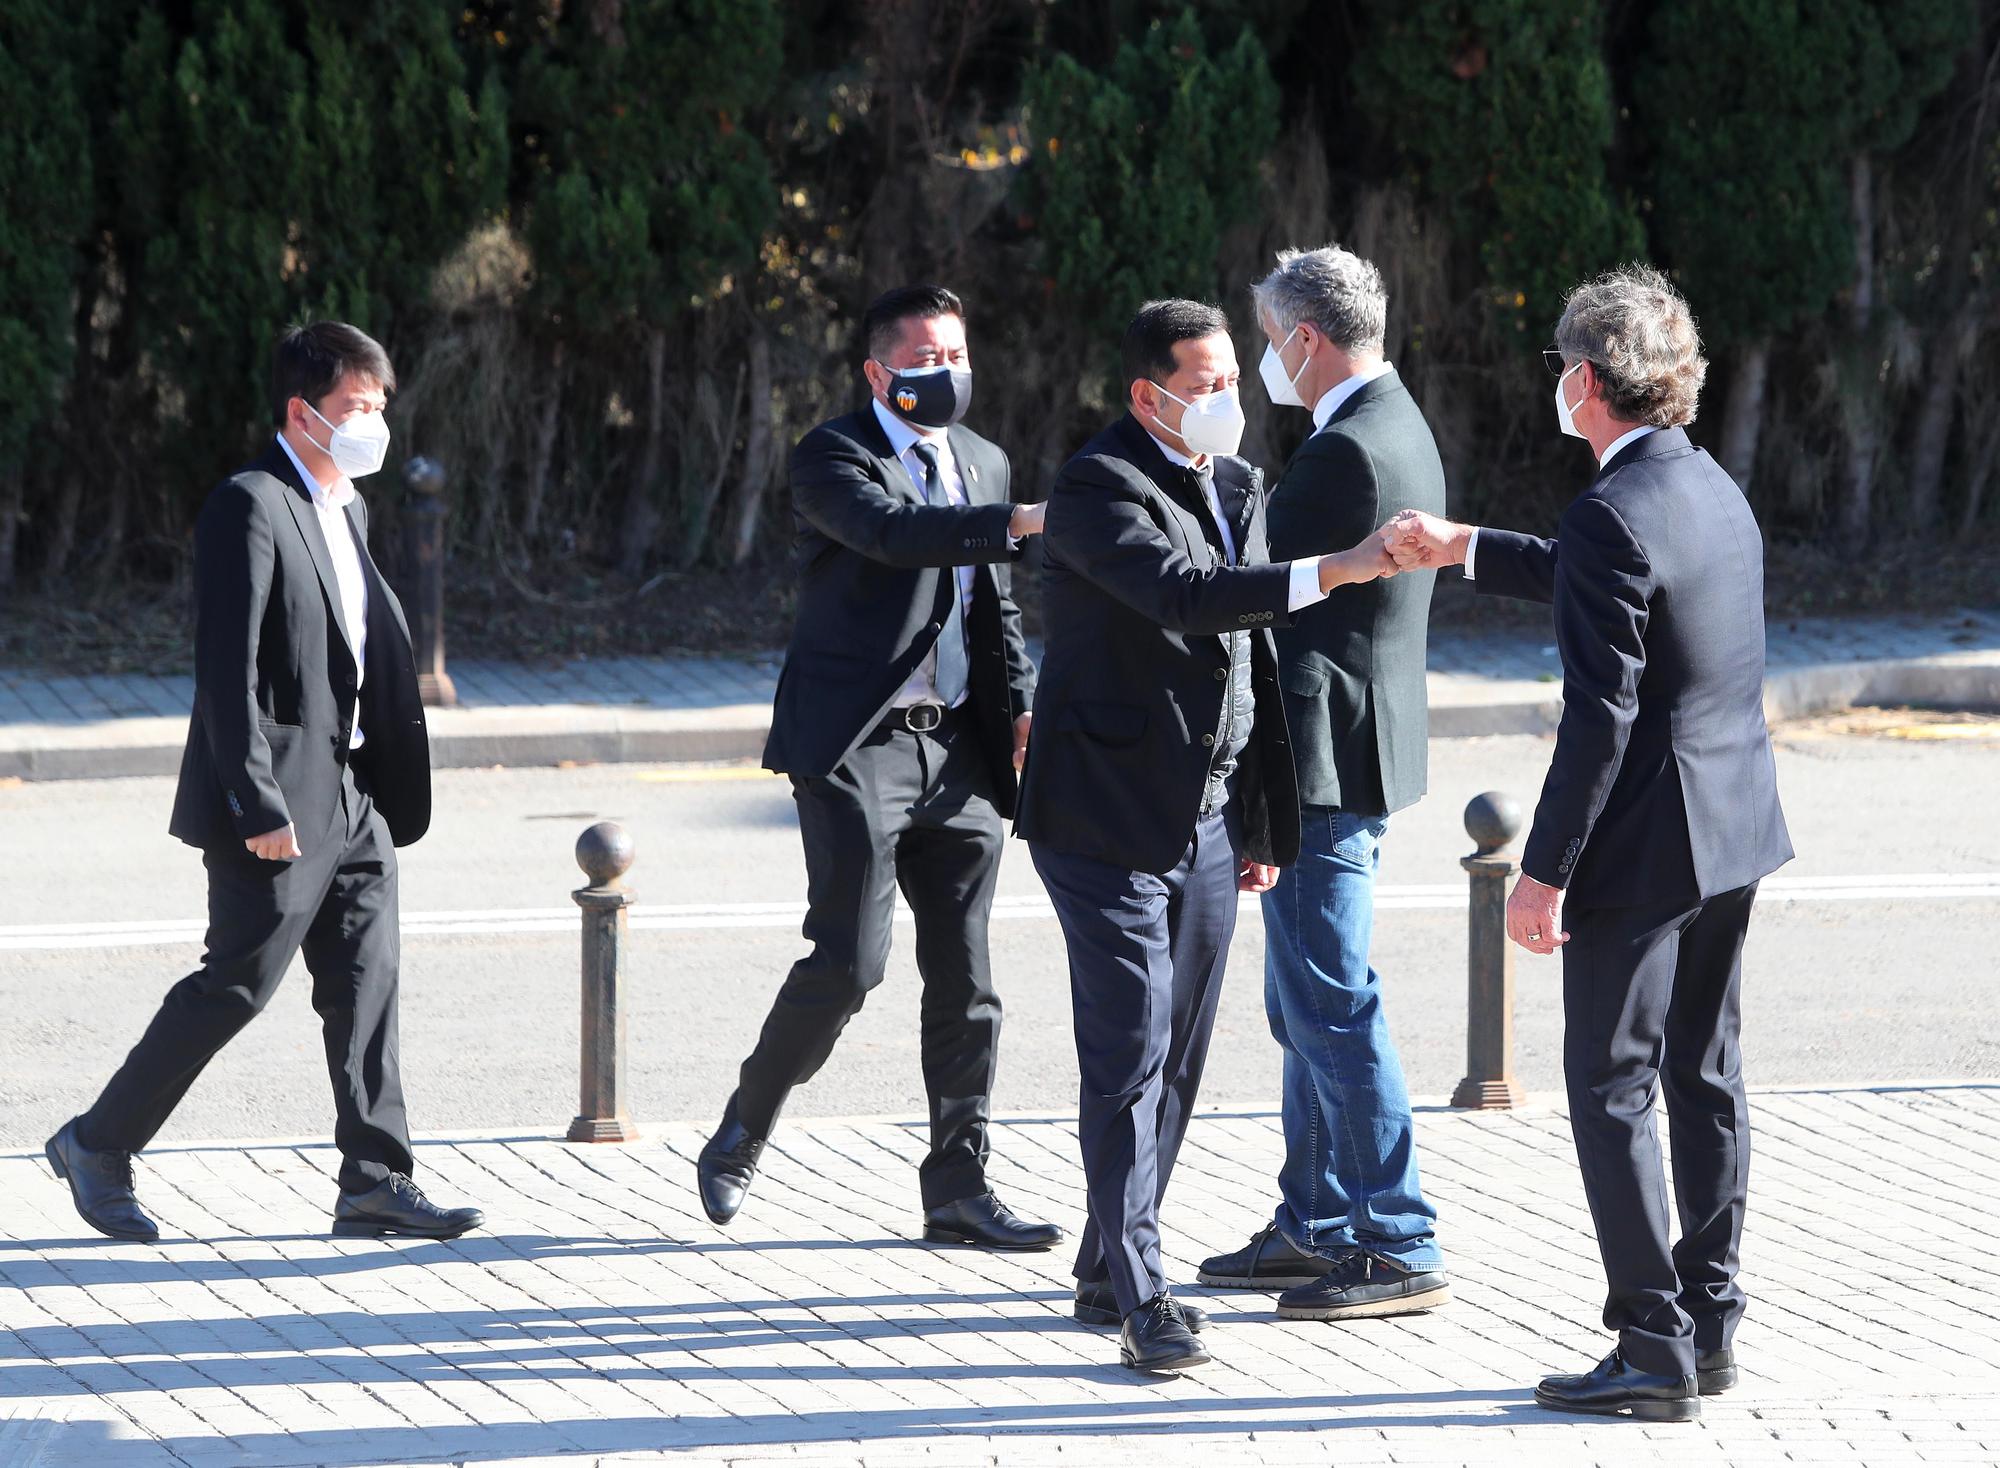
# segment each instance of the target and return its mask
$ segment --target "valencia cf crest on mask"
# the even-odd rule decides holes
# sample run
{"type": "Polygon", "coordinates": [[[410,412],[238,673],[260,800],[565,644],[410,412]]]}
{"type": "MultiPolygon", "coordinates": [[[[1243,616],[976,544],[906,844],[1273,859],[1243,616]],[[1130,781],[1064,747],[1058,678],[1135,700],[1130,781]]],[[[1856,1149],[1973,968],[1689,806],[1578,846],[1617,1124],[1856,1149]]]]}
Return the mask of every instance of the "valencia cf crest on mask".
{"type": "Polygon", "coordinates": [[[972,379],[969,369],[942,364],[933,366],[898,370],[884,368],[892,373],[885,394],[885,402],[908,422],[922,428],[945,429],[962,420],[970,402],[972,379]]]}

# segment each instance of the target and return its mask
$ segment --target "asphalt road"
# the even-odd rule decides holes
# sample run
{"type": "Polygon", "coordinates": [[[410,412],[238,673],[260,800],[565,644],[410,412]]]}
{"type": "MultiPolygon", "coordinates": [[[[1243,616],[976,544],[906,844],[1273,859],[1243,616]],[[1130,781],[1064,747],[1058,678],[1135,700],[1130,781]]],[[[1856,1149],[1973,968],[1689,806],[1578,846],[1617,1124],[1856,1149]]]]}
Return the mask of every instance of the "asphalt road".
{"type": "MultiPolygon", "coordinates": [[[[470,1127],[559,1133],[575,1110],[577,995],[573,840],[590,821],[615,818],[635,835],[640,921],[631,936],[630,1106],[637,1121],[713,1118],[800,939],[787,905],[803,900],[803,872],[787,784],[746,770],[612,766],[441,773],[433,832],[404,855],[403,1057],[413,1123],[420,1133],[470,1127]],[[666,912],[703,903],[728,909],[720,916],[666,912]],[[742,905],[781,904],[775,917],[742,905]]],[[[2000,848],[2000,728],[1969,740],[1912,741],[1819,726],[1781,733],[1780,782],[1799,855],[1785,879],[1846,879],[1838,901],[1808,893],[1760,907],[1747,955],[1745,1060],[1754,1084],[2000,1077],[2000,848]],[[1987,875],[1954,895],[1924,874],[1987,875]]],[[[35,1144],[91,1098],[170,984],[197,962],[204,887],[198,856],[164,835],[172,782],[144,779],[0,787],[0,1145],[35,1144]],[[104,924],[167,926],[167,933],[106,933],[104,924]],[[55,923],[86,930],[54,938],[24,930],[55,923]]],[[[1378,915],[1375,960],[1414,1093],[1439,1098],[1462,1074],[1465,1018],[1462,807],[1477,791],[1502,788],[1531,809],[1550,746],[1539,737],[1436,741],[1430,799],[1393,823],[1381,881],[1407,901],[1378,915]]],[[[309,984],[302,970],[198,1082],[160,1140],[324,1135],[332,1120],[309,984]]],[[[1075,1066],[1060,940],[1024,848],[1008,844],[993,953],[1008,1011],[996,1105],[1003,1112],[1058,1110],[1074,1104],[1075,1066]]],[[[793,1098],[792,1114],[909,1114],[925,1109],[915,1047],[918,984],[905,925],[884,986],[851,1026],[822,1075],[793,1098]]],[[[1277,1095],[1277,1057],[1261,1012],[1261,921],[1250,907],[1240,923],[1203,1099],[1268,1105],[1277,1095]]],[[[1518,972],[1518,1076],[1534,1092],[1559,1083],[1558,960],[1521,956],[1518,972]]]]}

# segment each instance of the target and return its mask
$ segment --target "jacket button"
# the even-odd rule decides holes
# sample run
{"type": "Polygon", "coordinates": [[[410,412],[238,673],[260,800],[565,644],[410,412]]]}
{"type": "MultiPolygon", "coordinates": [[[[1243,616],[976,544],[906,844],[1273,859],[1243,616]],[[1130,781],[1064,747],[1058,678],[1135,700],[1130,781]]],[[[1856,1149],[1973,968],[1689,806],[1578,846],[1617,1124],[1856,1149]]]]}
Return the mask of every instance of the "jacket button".
{"type": "Polygon", "coordinates": [[[1221,682],[1227,681],[1228,673],[1228,669],[1215,669],[1214,674],[1216,681],[1221,682]]]}
{"type": "Polygon", "coordinates": [[[1202,737],[1201,742],[1204,747],[1211,747],[1215,742],[1215,736],[1206,732],[1202,737]]]}

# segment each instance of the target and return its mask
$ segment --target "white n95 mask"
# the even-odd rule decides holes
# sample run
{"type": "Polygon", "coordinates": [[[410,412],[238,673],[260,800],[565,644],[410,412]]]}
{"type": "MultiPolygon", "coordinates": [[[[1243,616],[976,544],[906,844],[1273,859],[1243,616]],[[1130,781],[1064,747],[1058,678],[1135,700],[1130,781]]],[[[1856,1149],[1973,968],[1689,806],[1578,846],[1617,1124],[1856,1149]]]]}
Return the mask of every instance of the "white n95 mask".
{"type": "Polygon", "coordinates": [[[381,412],[359,413],[339,425],[333,424],[307,402],[308,410],[331,430],[328,442],[323,446],[341,473],[351,479],[364,477],[380,470],[385,460],[391,432],[381,412]]]}

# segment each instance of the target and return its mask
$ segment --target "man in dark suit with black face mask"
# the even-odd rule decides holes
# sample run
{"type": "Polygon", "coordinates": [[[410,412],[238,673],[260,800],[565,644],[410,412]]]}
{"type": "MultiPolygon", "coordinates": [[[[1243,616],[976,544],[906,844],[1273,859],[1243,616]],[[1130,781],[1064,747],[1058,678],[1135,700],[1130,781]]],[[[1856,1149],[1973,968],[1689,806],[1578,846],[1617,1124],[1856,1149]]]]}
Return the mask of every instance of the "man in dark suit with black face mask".
{"type": "Polygon", "coordinates": [[[863,318],[869,405],[811,430],[790,463],[800,584],[796,623],[778,688],[764,766],[791,776],[808,871],[807,955],[792,966],[698,1166],[698,1186],[709,1218],[726,1225],[741,1206],[774,1123],[791,1089],[813,1077],[886,968],[898,887],[912,908],[923,991],[921,1048],[933,1133],[920,1176],[926,1240],[1014,1250],[1049,1249],[1061,1236],[1055,1225],[1018,1219],[987,1186],[988,1123],[1002,1008],[989,972],[987,924],[1035,688],[1008,569],[1023,537],[1041,531],[1043,509],[1010,503],[1010,462],[1000,449],[960,425],[972,387],[963,308],[955,294],[934,286],[887,292],[863,318]]]}

